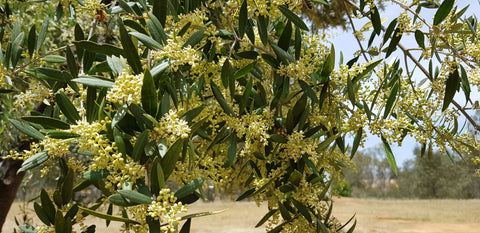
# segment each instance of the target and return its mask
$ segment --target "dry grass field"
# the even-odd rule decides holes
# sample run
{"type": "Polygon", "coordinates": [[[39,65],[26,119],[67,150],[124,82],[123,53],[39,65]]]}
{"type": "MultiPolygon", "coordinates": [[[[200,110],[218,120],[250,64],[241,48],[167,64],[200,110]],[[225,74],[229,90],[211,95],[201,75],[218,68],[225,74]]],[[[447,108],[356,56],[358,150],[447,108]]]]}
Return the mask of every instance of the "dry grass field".
{"type": "MultiPolygon", "coordinates": [[[[338,198],[334,200],[334,214],[343,222],[347,221],[352,215],[356,213],[357,225],[356,232],[413,232],[424,233],[429,232],[433,233],[450,232],[459,233],[480,232],[480,200],[402,200],[390,199],[386,200],[370,199],[338,198]]],[[[258,208],[254,202],[223,202],[219,201],[211,203],[196,203],[189,206],[189,213],[216,210],[226,210],[225,212],[215,215],[193,219],[191,232],[198,233],[214,232],[219,233],[247,233],[264,232],[264,228],[253,228],[266,211],[264,206],[258,208]]],[[[22,218],[21,204],[16,204],[10,214],[2,232],[7,233],[13,232],[15,226],[14,217],[22,218]]],[[[111,224],[109,228],[105,228],[105,223],[100,220],[94,220],[97,226],[97,232],[118,232],[119,224],[111,224]]],[[[33,210],[27,208],[30,216],[34,216],[33,210]]],[[[34,217],[32,221],[37,222],[34,217]]]]}

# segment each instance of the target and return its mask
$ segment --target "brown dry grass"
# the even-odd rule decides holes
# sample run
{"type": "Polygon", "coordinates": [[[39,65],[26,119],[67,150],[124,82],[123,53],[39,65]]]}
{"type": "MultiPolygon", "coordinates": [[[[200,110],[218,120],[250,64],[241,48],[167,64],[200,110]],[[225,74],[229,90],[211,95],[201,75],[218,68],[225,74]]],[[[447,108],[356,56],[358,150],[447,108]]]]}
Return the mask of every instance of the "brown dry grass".
{"type": "MultiPolygon", "coordinates": [[[[480,232],[480,200],[399,200],[393,199],[389,200],[342,198],[336,198],[334,202],[334,215],[345,223],[355,212],[357,221],[357,227],[355,232],[423,232],[433,232],[437,233],[444,232],[466,233],[471,232],[480,232]]],[[[211,203],[196,203],[189,206],[189,213],[227,209],[225,212],[215,215],[193,219],[191,232],[196,233],[219,232],[217,233],[230,232],[237,233],[264,232],[264,228],[253,228],[266,211],[266,206],[258,208],[254,202],[225,202],[219,201],[211,203]]],[[[21,206],[18,202],[9,214],[3,233],[12,233],[15,226],[14,216],[21,219],[22,215],[21,206]]],[[[103,220],[94,219],[88,222],[97,224],[97,232],[118,232],[120,224],[112,224],[107,229],[103,220]]],[[[34,216],[33,211],[27,207],[30,216],[34,216]]],[[[33,222],[39,222],[34,217],[33,222]]]]}

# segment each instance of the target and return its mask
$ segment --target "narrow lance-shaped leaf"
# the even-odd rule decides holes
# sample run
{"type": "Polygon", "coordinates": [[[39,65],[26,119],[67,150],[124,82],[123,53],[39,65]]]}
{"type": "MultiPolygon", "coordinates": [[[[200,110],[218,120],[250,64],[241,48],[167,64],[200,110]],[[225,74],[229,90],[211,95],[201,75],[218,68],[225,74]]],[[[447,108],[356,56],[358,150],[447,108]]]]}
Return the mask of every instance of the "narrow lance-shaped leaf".
{"type": "Polygon", "coordinates": [[[153,116],[155,116],[157,112],[157,105],[158,105],[157,101],[158,97],[157,96],[155,84],[153,78],[148,69],[147,68],[144,72],[144,74],[143,83],[141,91],[141,100],[143,109],[149,114],[153,116]]]}
{"type": "Polygon", "coordinates": [[[40,198],[42,207],[45,212],[45,213],[47,216],[47,217],[52,224],[55,222],[55,208],[47,192],[43,189],[41,191],[40,198]]]}
{"type": "Polygon", "coordinates": [[[436,12],[434,16],[433,25],[437,25],[441,23],[449,14],[452,9],[455,2],[455,0],[444,0],[436,12]]]}
{"type": "Polygon", "coordinates": [[[425,49],[425,44],[424,40],[425,40],[423,32],[417,29],[415,32],[415,38],[417,42],[417,43],[421,48],[425,49]]]}
{"type": "Polygon", "coordinates": [[[37,51],[40,50],[40,49],[43,44],[45,40],[48,28],[49,23],[49,19],[50,18],[46,17],[43,22],[40,30],[36,44],[36,49],[37,51]]]}
{"type": "Polygon", "coordinates": [[[263,15],[259,15],[257,19],[257,23],[258,31],[260,38],[262,42],[265,46],[268,44],[268,30],[267,25],[268,25],[264,16],[263,15]]]}
{"type": "Polygon", "coordinates": [[[309,30],[307,26],[299,16],[293,12],[285,5],[279,5],[278,8],[286,18],[293,22],[295,25],[302,29],[307,31],[309,30]]]}
{"type": "Polygon", "coordinates": [[[210,83],[214,96],[222,108],[227,114],[232,116],[235,115],[231,107],[229,106],[220,90],[216,84],[212,81],[210,83]]]}
{"type": "Polygon", "coordinates": [[[162,159],[161,162],[161,166],[163,170],[165,179],[169,177],[171,173],[174,169],[180,153],[182,149],[183,145],[183,141],[182,139],[178,139],[173,145],[169,147],[165,155],[162,159]]]}
{"type": "Polygon", "coordinates": [[[71,80],[74,82],[84,84],[84,85],[93,87],[102,88],[109,88],[113,87],[114,83],[112,80],[100,79],[100,78],[84,76],[80,76],[77,78],[71,80]]]}
{"type": "Polygon", "coordinates": [[[371,15],[371,19],[375,34],[380,35],[382,27],[382,24],[379,11],[377,7],[376,6],[371,9],[372,14],[371,15]]]}
{"type": "Polygon", "coordinates": [[[140,41],[148,48],[154,50],[158,50],[162,49],[162,45],[156,41],[152,38],[142,33],[136,32],[130,32],[129,34],[134,36],[140,41]]]}
{"type": "Polygon", "coordinates": [[[70,124],[68,123],[55,118],[43,116],[30,116],[26,117],[23,117],[20,119],[34,123],[39,124],[45,128],[50,129],[70,129],[70,124]]]}
{"type": "Polygon", "coordinates": [[[43,140],[45,137],[44,135],[35,128],[29,124],[25,122],[12,119],[9,119],[10,122],[21,132],[27,134],[27,135],[39,140],[43,140]]]}
{"type": "Polygon", "coordinates": [[[453,100],[453,99],[455,95],[460,86],[460,79],[458,70],[457,68],[454,72],[450,73],[446,81],[445,93],[444,98],[442,109],[442,111],[445,111],[453,100]]]}
{"type": "Polygon", "coordinates": [[[140,74],[142,71],[142,66],[138,52],[137,48],[132,41],[129,34],[128,33],[122,20],[119,20],[119,24],[120,38],[123,49],[125,53],[125,56],[135,75],[136,74],[140,74]]]}
{"type": "Polygon", "coordinates": [[[191,181],[184,186],[175,193],[175,197],[177,197],[177,199],[181,199],[195,192],[195,190],[201,188],[205,180],[205,178],[198,178],[191,181]]]}
{"type": "Polygon", "coordinates": [[[32,169],[40,165],[49,159],[49,157],[47,153],[47,151],[42,151],[30,157],[26,160],[23,162],[21,168],[16,172],[18,173],[32,169]]]}
{"type": "Polygon", "coordinates": [[[240,8],[239,15],[239,38],[243,38],[244,35],[246,30],[247,23],[248,17],[247,0],[244,0],[240,8]]]}
{"type": "Polygon", "coordinates": [[[382,141],[385,152],[387,157],[387,161],[388,161],[392,169],[396,176],[397,174],[398,176],[398,170],[395,158],[392,151],[390,146],[385,138],[382,135],[382,141]]]}
{"type": "Polygon", "coordinates": [[[395,82],[390,92],[390,94],[387,100],[384,112],[384,114],[383,118],[385,119],[390,113],[397,99],[398,91],[399,93],[400,84],[399,82],[395,82]]]}
{"type": "Polygon", "coordinates": [[[141,133],[136,142],[132,153],[132,158],[136,161],[140,161],[145,153],[144,150],[145,147],[148,141],[148,131],[146,130],[141,133]]]}
{"type": "Polygon", "coordinates": [[[125,222],[126,223],[139,224],[139,223],[133,220],[126,218],[114,216],[106,214],[99,212],[83,207],[79,206],[78,208],[85,213],[102,219],[113,221],[125,222]]]}
{"type": "Polygon", "coordinates": [[[55,94],[55,98],[57,103],[63,114],[67,117],[68,121],[72,123],[76,123],[76,121],[80,120],[80,117],[78,112],[76,108],[66,95],[62,92],[55,94]]]}
{"type": "Polygon", "coordinates": [[[153,201],[151,197],[148,196],[135,191],[129,190],[121,190],[117,191],[124,197],[126,198],[130,201],[134,203],[141,204],[149,204],[153,201]]]}
{"type": "Polygon", "coordinates": [[[36,25],[34,24],[31,28],[29,32],[28,41],[28,50],[30,57],[32,56],[34,51],[36,47],[37,38],[36,31],[36,25]]]}
{"type": "Polygon", "coordinates": [[[77,41],[73,42],[75,45],[77,49],[84,49],[90,52],[102,54],[109,56],[113,55],[118,56],[125,56],[125,52],[121,48],[108,44],[101,44],[90,41],[83,40],[81,41],[77,41]]]}

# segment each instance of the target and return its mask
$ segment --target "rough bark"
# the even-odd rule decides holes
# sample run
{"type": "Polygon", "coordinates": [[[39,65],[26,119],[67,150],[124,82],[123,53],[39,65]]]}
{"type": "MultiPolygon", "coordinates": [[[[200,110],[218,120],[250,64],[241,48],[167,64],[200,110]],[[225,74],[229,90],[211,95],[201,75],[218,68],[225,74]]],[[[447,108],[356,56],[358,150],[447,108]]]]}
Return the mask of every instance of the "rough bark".
{"type": "Polygon", "coordinates": [[[22,173],[17,174],[18,169],[20,168],[23,161],[16,161],[8,159],[2,161],[2,167],[7,169],[4,176],[0,181],[0,233],[2,232],[2,228],[5,221],[8,213],[12,204],[15,199],[17,191],[21,183],[24,176],[25,172],[20,172],[22,173]]]}

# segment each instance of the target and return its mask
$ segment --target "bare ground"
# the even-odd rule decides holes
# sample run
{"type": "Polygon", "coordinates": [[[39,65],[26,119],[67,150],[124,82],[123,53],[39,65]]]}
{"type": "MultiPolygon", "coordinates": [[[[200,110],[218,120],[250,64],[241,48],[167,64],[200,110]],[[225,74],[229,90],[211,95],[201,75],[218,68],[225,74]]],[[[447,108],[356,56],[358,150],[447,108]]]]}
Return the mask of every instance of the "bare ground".
{"type": "MultiPolygon", "coordinates": [[[[356,232],[387,232],[398,233],[402,232],[421,233],[433,233],[452,232],[459,233],[480,232],[480,200],[404,200],[390,199],[386,200],[370,199],[338,198],[334,200],[334,215],[344,223],[355,214],[357,222],[356,232]]],[[[225,212],[215,215],[193,219],[191,233],[198,233],[216,232],[220,233],[229,232],[237,233],[264,232],[264,228],[253,228],[266,212],[266,206],[257,207],[254,202],[230,202],[218,201],[211,203],[196,203],[189,206],[189,213],[208,211],[225,210],[225,212]]],[[[22,223],[23,215],[21,203],[16,203],[9,215],[2,232],[7,233],[13,232],[15,225],[14,216],[22,223]]],[[[97,232],[117,232],[121,225],[113,223],[107,229],[103,220],[93,219],[88,222],[97,224],[97,232]]],[[[34,223],[39,223],[34,214],[31,206],[26,207],[28,215],[34,223]]]]}

